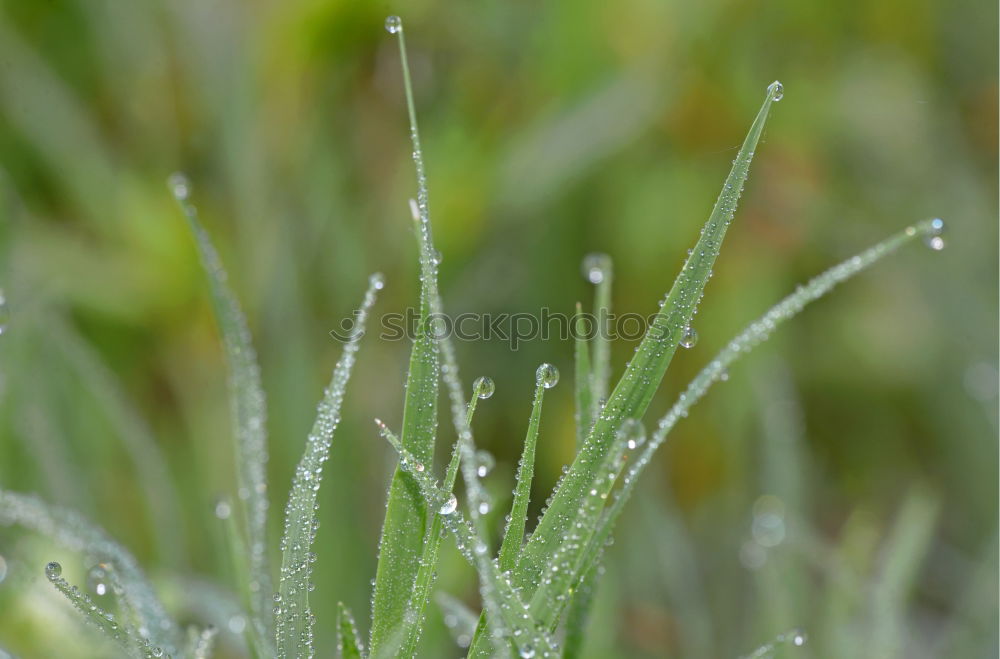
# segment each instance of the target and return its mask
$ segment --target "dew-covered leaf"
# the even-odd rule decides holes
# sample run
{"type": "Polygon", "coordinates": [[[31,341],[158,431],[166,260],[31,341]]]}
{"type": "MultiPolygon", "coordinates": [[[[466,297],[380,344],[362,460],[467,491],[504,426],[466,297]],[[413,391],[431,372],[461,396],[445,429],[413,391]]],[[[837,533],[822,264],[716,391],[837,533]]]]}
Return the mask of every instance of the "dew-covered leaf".
{"type": "Polygon", "coordinates": [[[311,550],[318,524],[317,511],[318,505],[317,498],[322,478],[323,466],[328,457],[333,435],[340,421],[340,410],[359,346],[365,331],[365,323],[376,298],[376,292],[383,287],[383,278],[379,273],[371,277],[361,306],[355,316],[354,331],[334,369],[331,380],[319,405],[316,420],[307,440],[304,452],[295,472],[286,509],[284,531],[281,544],[282,562],[278,591],[274,598],[274,616],[278,657],[307,657],[313,655],[313,617],[309,602],[309,593],[312,587],[310,576],[315,556],[311,550]]]}
{"type": "Polygon", "coordinates": [[[338,649],[341,659],[361,659],[364,657],[363,648],[355,620],[349,609],[342,603],[338,601],[338,616],[337,627],[338,649]]]}

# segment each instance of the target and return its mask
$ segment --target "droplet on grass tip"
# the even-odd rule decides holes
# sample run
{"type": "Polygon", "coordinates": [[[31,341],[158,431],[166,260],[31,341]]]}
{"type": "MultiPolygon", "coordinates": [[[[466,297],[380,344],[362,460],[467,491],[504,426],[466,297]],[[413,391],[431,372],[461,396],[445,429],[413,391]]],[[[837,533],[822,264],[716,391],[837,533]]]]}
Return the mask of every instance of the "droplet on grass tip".
{"type": "Polygon", "coordinates": [[[491,397],[495,391],[495,384],[491,377],[485,376],[481,376],[474,381],[473,388],[479,399],[487,399],[491,397]]]}
{"type": "Polygon", "coordinates": [[[110,565],[103,563],[98,563],[88,570],[87,581],[88,588],[98,596],[103,596],[109,593],[111,589],[109,575],[110,565]]]}
{"type": "Polygon", "coordinates": [[[625,442],[628,449],[633,450],[644,444],[646,440],[646,435],[645,428],[639,420],[632,418],[628,418],[622,424],[617,434],[620,440],[625,442]]]}
{"type": "Polygon", "coordinates": [[[495,460],[491,453],[484,450],[479,450],[476,454],[476,468],[477,476],[481,478],[485,477],[495,466],[495,460]]]}
{"type": "Polygon", "coordinates": [[[582,263],[582,271],[585,278],[591,283],[596,285],[604,281],[608,264],[608,259],[607,255],[600,253],[592,253],[585,256],[582,263]]]}
{"type": "Polygon", "coordinates": [[[385,29],[391,34],[398,34],[402,29],[402,21],[400,17],[396,15],[390,15],[385,20],[385,29]]]}
{"type": "Polygon", "coordinates": [[[783,97],[783,86],[781,82],[776,80],[768,86],[768,92],[771,96],[773,101],[776,102],[780,101],[783,97]]]}
{"type": "Polygon", "coordinates": [[[190,195],[190,184],[188,178],[180,171],[170,175],[168,179],[168,187],[175,198],[179,201],[186,201],[190,195]]]}
{"type": "Polygon", "coordinates": [[[945,227],[942,219],[936,218],[930,222],[924,237],[924,243],[930,248],[935,251],[939,251],[943,250],[946,244],[942,235],[945,227]]]}
{"type": "Polygon", "coordinates": [[[56,579],[60,577],[62,573],[62,567],[60,563],[54,561],[46,564],[45,569],[45,574],[48,579],[52,580],[56,579]]]}
{"type": "Polygon", "coordinates": [[[539,366],[536,372],[536,382],[537,382],[547,389],[555,387],[559,380],[559,370],[553,365],[548,363],[544,363],[539,366]]]}

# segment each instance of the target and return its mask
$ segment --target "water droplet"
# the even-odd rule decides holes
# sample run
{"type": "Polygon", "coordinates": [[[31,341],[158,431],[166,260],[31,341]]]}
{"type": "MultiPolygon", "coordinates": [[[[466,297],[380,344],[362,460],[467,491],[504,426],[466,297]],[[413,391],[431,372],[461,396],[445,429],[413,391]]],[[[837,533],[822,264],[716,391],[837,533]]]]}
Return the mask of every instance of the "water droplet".
{"type": "Polygon", "coordinates": [[[544,388],[549,389],[555,386],[559,380],[559,371],[554,365],[547,363],[543,363],[536,371],[536,382],[542,385],[544,388]]]}
{"type": "Polygon", "coordinates": [[[46,564],[45,569],[45,576],[51,580],[53,580],[60,577],[62,573],[62,567],[60,563],[52,561],[46,564]]]}
{"type": "Polygon", "coordinates": [[[175,198],[179,201],[186,201],[190,195],[190,184],[188,178],[180,171],[170,175],[168,179],[168,187],[175,198]]]}
{"type": "Polygon", "coordinates": [[[946,244],[942,235],[944,231],[944,222],[939,218],[935,218],[930,222],[924,237],[924,243],[930,248],[935,251],[939,251],[943,250],[946,244]]]}
{"type": "Polygon", "coordinates": [[[478,510],[479,514],[483,515],[487,514],[490,510],[490,506],[489,502],[484,501],[479,503],[478,510]]]}
{"type": "Polygon", "coordinates": [[[532,659],[536,655],[534,648],[530,645],[522,645],[519,650],[519,656],[523,659],[532,659]]]}
{"type": "Polygon", "coordinates": [[[691,348],[695,346],[698,340],[698,335],[696,330],[689,326],[685,328],[679,343],[683,348],[691,348]]]}
{"type": "Polygon", "coordinates": [[[473,387],[479,399],[487,399],[491,397],[495,391],[495,384],[491,377],[485,376],[481,376],[474,381],[473,387]]]}
{"type": "Polygon", "coordinates": [[[802,630],[797,629],[790,632],[791,642],[793,645],[799,647],[804,646],[808,639],[807,634],[802,630]]]}
{"type": "Polygon", "coordinates": [[[728,381],[730,376],[728,370],[724,368],[719,374],[718,379],[723,382],[728,381]]]}
{"type": "Polygon", "coordinates": [[[400,17],[396,15],[390,15],[385,20],[385,29],[391,34],[398,34],[402,29],[402,21],[400,17]]]}
{"type": "Polygon", "coordinates": [[[385,283],[385,276],[381,273],[373,273],[369,279],[370,285],[376,290],[383,290],[385,283]]]}
{"type": "Polygon", "coordinates": [[[771,96],[773,101],[776,102],[780,101],[783,97],[783,86],[781,82],[776,80],[768,86],[768,92],[771,96]]]}
{"type": "Polygon", "coordinates": [[[477,475],[481,478],[485,477],[495,466],[495,459],[489,452],[482,450],[476,452],[476,469],[477,475]]]}
{"type": "Polygon", "coordinates": [[[231,515],[232,511],[230,503],[225,499],[220,499],[215,504],[214,509],[214,513],[217,518],[223,520],[228,519],[231,515]]]}
{"type": "Polygon", "coordinates": [[[456,496],[452,493],[447,500],[442,504],[438,512],[443,515],[450,515],[456,511],[458,502],[456,496]]]}
{"type": "Polygon", "coordinates": [[[600,253],[592,253],[585,256],[582,263],[582,268],[583,276],[591,283],[596,285],[602,283],[606,277],[610,264],[610,259],[606,254],[600,253]]]}
{"type": "Polygon", "coordinates": [[[440,265],[443,259],[442,253],[438,250],[434,248],[431,253],[432,262],[436,265],[440,265]]]}
{"type": "Polygon", "coordinates": [[[628,418],[622,424],[617,434],[619,440],[626,442],[626,445],[629,450],[633,450],[645,443],[646,439],[646,432],[644,426],[639,420],[632,418],[628,418]]]}
{"type": "Polygon", "coordinates": [[[109,570],[111,569],[109,564],[105,563],[99,563],[88,570],[87,583],[89,589],[99,596],[104,596],[111,590],[109,570]]]}

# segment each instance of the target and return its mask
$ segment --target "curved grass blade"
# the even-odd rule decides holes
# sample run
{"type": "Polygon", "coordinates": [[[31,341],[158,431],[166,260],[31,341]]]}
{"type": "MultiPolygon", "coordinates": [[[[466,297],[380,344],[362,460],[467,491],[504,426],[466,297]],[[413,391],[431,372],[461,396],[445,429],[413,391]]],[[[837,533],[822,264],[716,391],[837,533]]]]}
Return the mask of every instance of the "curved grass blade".
{"type": "Polygon", "coordinates": [[[72,551],[85,553],[101,562],[111,563],[120,582],[123,601],[135,615],[138,628],[145,630],[150,643],[163,649],[164,653],[173,654],[179,645],[176,625],[166,612],[133,556],[123,547],[114,541],[101,529],[91,524],[76,512],[61,507],[51,506],[34,496],[0,490],[0,525],[17,524],[46,536],[72,551]]]}
{"type": "MultiPolygon", "coordinates": [[[[424,470],[412,469],[412,473],[429,505],[439,510],[444,525],[454,536],[457,548],[464,558],[479,571],[484,598],[488,595],[497,607],[489,609],[490,615],[502,616],[504,627],[494,627],[513,643],[522,657],[534,657],[557,656],[557,646],[542,627],[531,616],[528,609],[506,576],[502,574],[496,561],[484,560],[489,548],[481,541],[479,533],[462,515],[457,508],[457,502],[453,494],[436,486],[424,470]]],[[[400,453],[402,465],[417,465],[417,460],[401,444],[400,440],[382,423],[378,422],[380,433],[400,453]]]]}
{"type": "Polygon", "coordinates": [[[574,515],[581,510],[591,510],[581,506],[619,427],[628,418],[642,418],[695,311],[736,208],[756,146],[764,127],[772,103],[780,97],[780,84],[776,83],[769,87],[763,104],[736,158],[722,191],[695,247],[692,251],[624,374],[597,418],[585,443],[554,494],[552,501],[525,547],[515,574],[515,584],[522,592],[532,595],[542,582],[543,570],[572,525],[579,523],[589,526],[596,522],[591,519],[579,520],[574,515]]]}
{"type": "Polygon", "coordinates": [[[594,344],[592,383],[592,419],[596,419],[600,412],[602,403],[607,396],[610,377],[610,317],[612,302],[611,293],[613,270],[611,258],[605,254],[592,254],[584,261],[588,280],[596,285],[594,307],[594,311],[597,323],[594,344]]]}
{"type": "Polygon", "coordinates": [[[96,628],[121,647],[131,657],[146,659],[164,656],[164,649],[151,645],[134,627],[126,623],[117,621],[112,613],[96,605],[90,596],[83,592],[76,586],[72,585],[61,576],[62,567],[57,563],[51,562],[45,566],[45,574],[52,585],[69,600],[72,605],[80,612],[87,623],[96,628]]]}
{"type": "Polygon", "coordinates": [[[723,377],[727,367],[765,340],[783,323],[796,315],[808,304],[820,298],[837,285],[849,279],[895,251],[903,245],[921,236],[933,238],[939,234],[943,225],[938,218],[913,225],[817,276],[775,305],[731,340],[727,345],[691,382],[668,412],[660,420],[656,430],[638,458],[630,465],[623,478],[623,484],[614,501],[601,520],[599,528],[586,553],[592,563],[596,562],[609,539],[614,526],[634,488],[640,474],[676,423],[687,414],[689,409],[704,396],[712,385],[723,377]]]}
{"type": "Polygon", "coordinates": [[[227,283],[227,276],[218,254],[199,220],[197,210],[189,201],[191,185],[183,175],[175,174],[170,177],[169,186],[189,224],[197,245],[202,263],[208,278],[211,301],[220,330],[229,374],[230,406],[233,421],[237,467],[238,499],[245,524],[249,554],[248,597],[257,640],[266,647],[272,637],[270,607],[272,584],[267,548],[267,512],[268,508],[266,470],[268,451],[266,440],[266,402],[262,387],[258,363],[244,315],[227,283]]]}
{"type": "Polygon", "coordinates": [[[362,659],[364,656],[362,643],[358,632],[356,623],[350,611],[342,602],[338,602],[338,619],[337,624],[338,636],[338,650],[339,654],[342,659],[362,659]]]}
{"type": "MultiPolygon", "coordinates": [[[[443,526],[440,513],[432,511],[431,529],[426,538],[405,623],[406,627],[405,638],[399,650],[399,656],[416,656],[417,645],[430,592],[436,574],[439,548],[442,536],[443,526]]],[[[481,376],[474,384],[473,394],[469,403],[466,417],[467,423],[471,424],[479,400],[492,394],[493,382],[481,376]]],[[[453,491],[459,468],[461,452],[456,442],[446,473],[444,484],[444,490],[449,492],[453,491]]]]}
{"type": "MultiPolygon", "coordinates": [[[[411,131],[412,155],[417,177],[418,200],[411,203],[419,246],[423,285],[428,293],[427,297],[432,317],[443,318],[444,314],[437,281],[437,262],[433,245],[430,219],[427,181],[420,142],[405,44],[405,38],[401,20],[394,16],[386,20],[386,28],[398,37],[405,92],[411,131]]],[[[471,429],[466,419],[466,409],[455,352],[449,337],[446,333],[441,340],[433,343],[440,348],[444,364],[441,373],[447,388],[453,422],[458,436],[458,445],[461,456],[460,466],[469,502],[470,515],[476,539],[476,547],[487,547],[485,523],[479,510],[488,510],[487,498],[477,476],[475,445],[471,429]]],[[[495,596],[496,589],[487,578],[491,565],[484,552],[472,554],[480,577],[480,588],[485,608],[497,614],[496,620],[501,620],[499,611],[500,605],[495,596]]],[[[497,635],[504,636],[506,629],[496,629],[497,635]]]]}
{"type": "Polygon", "coordinates": [[[313,617],[309,603],[310,575],[315,555],[310,551],[317,527],[317,498],[322,476],[323,466],[328,457],[333,435],[340,421],[340,412],[346,388],[370,311],[376,300],[376,294],[384,285],[383,277],[379,273],[371,276],[362,304],[355,317],[354,333],[344,348],[342,356],[336,365],[329,385],[319,406],[316,420],[307,441],[304,453],[296,469],[286,509],[284,533],[282,539],[282,567],[274,608],[277,654],[279,658],[313,657],[313,617]]]}

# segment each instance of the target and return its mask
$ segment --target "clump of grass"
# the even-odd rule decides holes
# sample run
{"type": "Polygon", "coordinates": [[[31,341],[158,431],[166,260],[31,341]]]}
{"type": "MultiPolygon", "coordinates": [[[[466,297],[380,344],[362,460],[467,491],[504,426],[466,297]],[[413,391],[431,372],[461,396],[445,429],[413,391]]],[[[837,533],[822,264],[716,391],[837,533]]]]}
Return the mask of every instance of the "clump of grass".
{"type": "MultiPolygon", "coordinates": [[[[813,301],[911,241],[924,238],[934,250],[943,247],[941,220],[917,223],[810,280],[737,334],[700,372],[661,420],[643,424],[647,409],[678,347],[691,347],[697,338],[692,321],[734,215],[760,138],[773,107],[784,95],[780,82],[770,84],[706,224],[622,377],[611,386],[610,349],[605,339],[577,340],[575,347],[576,456],[556,488],[536,527],[528,532],[527,514],[545,391],[558,383],[559,373],[551,364],[540,365],[507,523],[497,552],[491,547],[484,517],[492,507],[481,483],[484,472],[474,441],[473,424],[477,402],[492,395],[493,383],[483,376],[475,381],[467,400],[451,339],[436,332],[431,320],[445,311],[439,290],[427,184],[401,20],[390,16],[385,28],[398,39],[416,172],[416,198],[410,204],[420,260],[420,316],[410,358],[401,433],[376,420],[378,431],[400,455],[389,487],[372,600],[371,624],[367,650],[351,611],[340,603],[336,637],[342,657],[409,657],[417,654],[443,537],[447,534],[478,574],[483,609],[478,616],[452,597],[440,598],[458,638],[471,657],[505,656],[512,651],[521,657],[578,657],[586,639],[586,622],[604,550],[640,475],[674,426],[732,364],[813,301]],[[456,439],[442,482],[435,477],[434,448],[438,438],[437,400],[443,380],[456,439]],[[467,505],[460,506],[454,490],[461,473],[467,505]]],[[[228,528],[240,579],[234,584],[250,622],[247,641],[255,657],[314,657],[314,617],[310,604],[312,565],[319,559],[310,549],[319,523],[317,497],[367,318],[385,281],[373,274],[357,317],[356,329],[335,367],[295,473],[285,512],[277,590],[267,552],[266,407],[259,369],[245,321],[215,249],[198,220],[188,180],[176,174],[169,184],[189,223],[204,266],[228,364],[238,483],[233,501],[240,513],[228,528]]],[[[186,640],[129,553],[100,530],[70,511],[52,507],[32,496],[0,491],[0,522],[27,526],[74,550],[99,558],[107,585],[116,596],[117,614],[100,606],[63,578],[57,562],[44,567],[49,580],[96,627],[132,657],[208,657],[212,653],[215,629],[189,629],[186,640]]],[[[603,319],[611,304],[612,263],[605,255],[590,255],[585,262],[587,277],[596,286],[595,305],[603,319]]],[[[781,644],[802,645],[806,635],[798,630],[780,636],[748,656],[764,657],[781,644]]]]}

